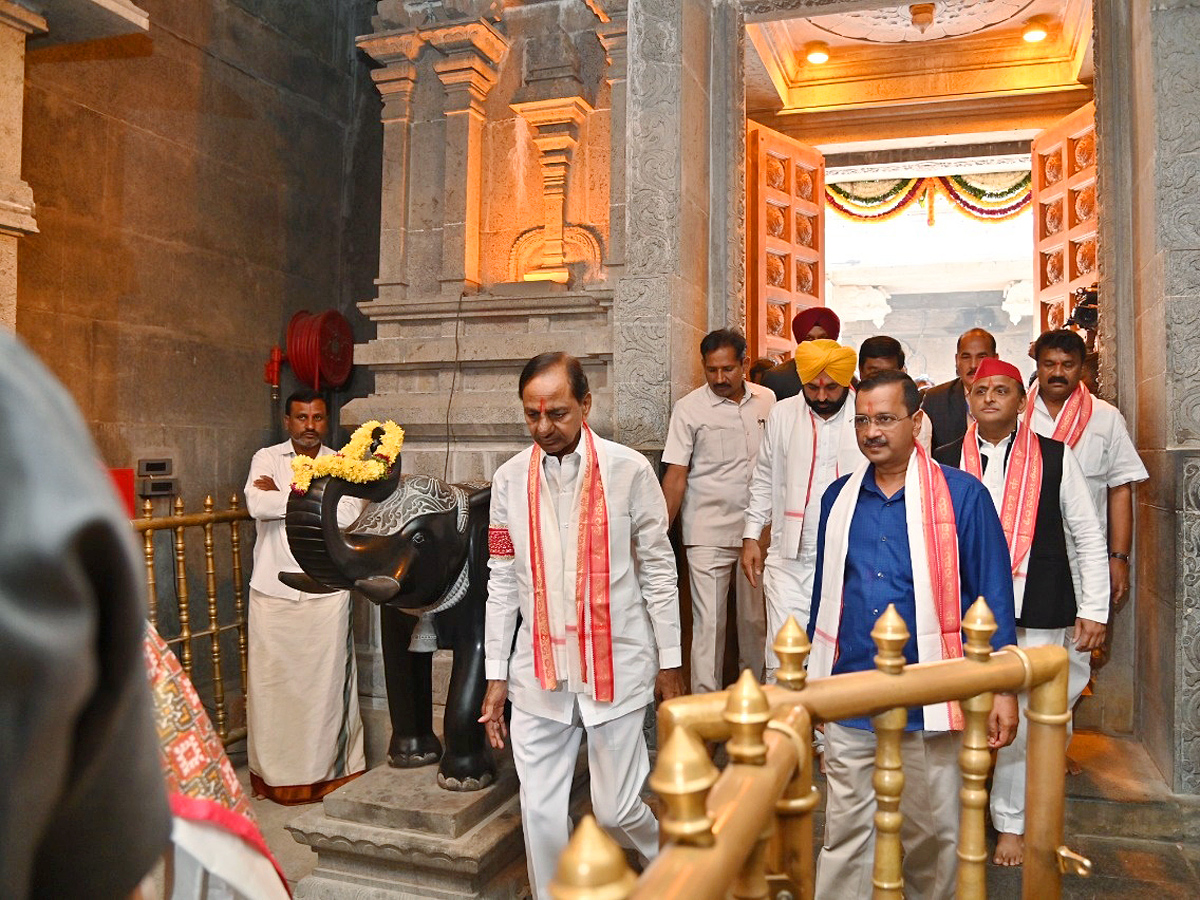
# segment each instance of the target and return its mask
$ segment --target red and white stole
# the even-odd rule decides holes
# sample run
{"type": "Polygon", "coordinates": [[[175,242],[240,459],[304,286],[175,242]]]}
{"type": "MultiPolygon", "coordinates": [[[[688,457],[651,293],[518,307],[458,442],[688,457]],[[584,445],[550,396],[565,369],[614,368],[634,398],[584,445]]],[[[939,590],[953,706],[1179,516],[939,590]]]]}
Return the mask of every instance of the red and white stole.
{"type": "MultiPolygon", "coordinates": [[[[796,417],[789,440],[784,476],[784,519],[782,533],[776,541],[780,556],[785,559],[797,559],[807,509],[814,495],[814,480],[818,459],[817,447],[818,431],[817,417],[806,402],[796,417]]],[[[845,472],[840,463],[844,458],[861,459],[856,436],[848,417],[853,415],[854,398],[852,392],[843,406],[832,419],[844,425],[834,451],[839,459],[835,479],[845,472]]]]}
{"type": "MultiPolygon", "coordinates": [[[[1008,542],[1014,578],[1025,569],[1034,534],[1042,483],[1042,460],[1040,444],[1033,430],[1026,423],[1020,423],[1014,436],[1005,475],[1003,499],[999,513],[1002,526],[1008,542]]],[[[963,440],[962,466],[965,471],[982,480],[983,470],[977,435],[977,422],[971,422],[963,440]]]]}
{"type": "Polygon", "coordinates": [[[577,537],[575,560],[575,623],[566,625],[561,573],[562,550],[556,514],[552,508],[545,516],[541,501],[543,451],[535,445],[531,454],[528,478],[530,568],[533,585],[534,603],[532,628],[535,674],[543,689],[553,690],[561,678],[572,682],[567,632],[575,631],[579,680],[591,687],[594,700],[611,702],[614,698],[614,683],[610,597],[609,518],[598,453],[592,430],[584,423],[581,436],[582,460],[572,521],[577,537]],[[547,545],[553,554],[552,567],[561,577],[547,579],[547,545]],[[593,667],[589,674],[589,656],[593,667]]]}
{"type": "MultiPolygon", "coordinates": [[[[1052,438],[1062,442],[1074,449],[1085,431],[1092,415],[1094,397],[1081,381],[1066,401],[1057,418],[1052,438]]],[[[1032,428],[1032,419],[1038,395],[1038,386],[1035,382],[1029,393],[1027,407],[1023,422],[1032,428]]]]}
{"type": "MultiPolygon", "coordinates": [[[[962,657],[961,598],[957,534],[951,495],[943,472],[918,443],[908,463],[905,481],[905,507],[915,600],[918,661],[924,662],[962,657]]],[[[869,462],[864,461],[843,485],[831,509],[827,524],[821,595],[808,669],[810,678],[830,676],[837,654],[837,639],[842,617],[844,581],[850,526],[869,462]]],[[[962,730],[964,719],[957,701],[924,706],[924,729],[932,731],[962,730]]]]}

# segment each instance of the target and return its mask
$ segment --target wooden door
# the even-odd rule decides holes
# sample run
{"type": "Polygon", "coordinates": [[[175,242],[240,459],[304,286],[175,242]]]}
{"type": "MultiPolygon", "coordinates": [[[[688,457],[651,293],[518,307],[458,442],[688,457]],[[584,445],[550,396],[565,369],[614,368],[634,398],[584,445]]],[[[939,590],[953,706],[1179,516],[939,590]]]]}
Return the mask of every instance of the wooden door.
{"type": "Polygon", "coordinates": [[[751,359],[770,355],[782,360],[795,348],[790,325],[795,314],[805,307],[824,304],[824,159],[820,152],[761,125],[748,122],[747,187],[747,314],[746,331],[751,359]]]}
{"type": "Polygon", "coordinates": [[[1032,142],[1032,180],[1035,240],[1034,282],[1039,311],[1039,323],[1042,330],[1063,327],[1073,311],[1073,293],[1080,288],[1092,288],[1098,281],[1098,227],[1099,205],[1096,174],[1097,170],[1094,103],[1089,103],[1038,135],[1032,142]]]}

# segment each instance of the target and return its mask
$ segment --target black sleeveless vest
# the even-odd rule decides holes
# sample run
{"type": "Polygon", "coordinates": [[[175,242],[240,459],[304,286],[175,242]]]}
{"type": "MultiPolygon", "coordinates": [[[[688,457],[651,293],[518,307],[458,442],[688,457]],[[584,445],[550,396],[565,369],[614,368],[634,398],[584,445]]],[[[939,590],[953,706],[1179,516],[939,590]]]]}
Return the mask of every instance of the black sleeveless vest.
{"type": "Polygon", "coordinates": [[[1061,442],[1037,435],[1041,447],[1042,463],[1042,484],[1032,544],[1029,553],[1028,571],[1021,614],[1016,623],[1019,627],[1048,629],[1073,627],[1077,613],[1076,598],[1069,562],[1060,499],[1063,469],[1064,446],[1061,442]]]}

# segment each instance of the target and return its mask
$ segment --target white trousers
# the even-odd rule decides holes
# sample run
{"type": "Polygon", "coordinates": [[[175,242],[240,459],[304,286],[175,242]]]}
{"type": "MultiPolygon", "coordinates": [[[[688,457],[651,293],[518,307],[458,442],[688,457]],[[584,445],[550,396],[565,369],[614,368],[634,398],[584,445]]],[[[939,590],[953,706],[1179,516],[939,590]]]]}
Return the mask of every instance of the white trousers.
{"type": "MultiPolygon", "coordinates": [[[[1025,830],[1026,772],[1026,755],[1028,732],[1026,716],[1028,695],[1023,691],[1019,696],[1021,713],[1016,736],[1012,744],[998,751],[990,800],[991,821],[998,832],[1023,835],[1025,830]]],[[[1091,651],[1077,651],[1069,635],[1071,629],[1033,629],[1017,628],[1018,646],[1027,647],[1050,645],[1066,647],[1069,659],[1068,688],[1068,707],[1073,708],[1091,678],[1091,651]]],[[[1068,720],[1068,744],[1071,736],[1071,722],[1068,720]]]]}
{"type": "Polygon", "coordinates": [[[576,709],[575,720],[568,725],[513,707],[510,728],[513,756],[520,783],[520,805],[530,881],[534,900],[550,900],[549,885],[570,834],[569,805],[571,788],[581,737],[587,732],[588,764],[593,812],[599,824],[622,846],[635,849],[648,860],[658,853],[658,822],[640,795],[649,771],[648,753],[642,728],[646,713],[643,707],[604,723],[584,727],[576,709]]]}
{"type": "Polygon", "coordinates": [[[727,599],[731,581],[736,583],[736,620],[739,654],[739,671],[749,668],[756,679],[761,681],[763,674],[766,627],[763,592],[750,584],[740,566],[740,548],[701,546],[688,546],[686,550],[692,601],[691,693],[721,691],[727,623],[727,599]]]}
{"type": "MultiPolygon", "coordinates": [[[[904,896],[913,900],[951,900],[956,888],[960,776],[957,760],[961,734],[949,732],[904,732],[901,744],[904,786],[901,798],[904,896]]],[[[873,783],[876,742],[874,732],[828,723],[825,728],[828,797],[824,844],[817,861],[815,900],[846,900],[871,897],[875,836],[874,817],[876,806],[873,783]]]]}
{"type": "Polygon", "coordinates": [[[767,684],[772,682],[780,662],[771,647],[789,615],[794,617],[802,630],[807,628],[811,607],[815,561],[802,558],[786,559],[769,554],[765,563],[763,577],[766,617],[765,658],[767,684]]]}

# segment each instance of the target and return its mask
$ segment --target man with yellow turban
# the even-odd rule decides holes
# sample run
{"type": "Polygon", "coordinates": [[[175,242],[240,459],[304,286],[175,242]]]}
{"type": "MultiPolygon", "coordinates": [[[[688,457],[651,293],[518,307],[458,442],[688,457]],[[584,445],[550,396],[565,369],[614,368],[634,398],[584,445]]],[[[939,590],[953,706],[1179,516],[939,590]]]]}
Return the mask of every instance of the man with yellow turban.
{"type": "Polygon", "coordinates": [[[753,475],[743,534],[742,567],[753,586],[763,580],[767,618],[766,656],[768,681],[779,663],[770,645],[790,614],[803,629],[808,623],[816,561],[817,531],[822,494],[833,481],[854,469],[862,460],[853,425],[854,403],[847,401],[857,362],[855,351],[834,341],[822,339],[803,342],[796,348],[795,363],[802,385],[801,394],[779,401],[768,415],[753,475]],[[764,561],[759,540],[767,524],[771,524],[771,544],[764,561]]]}

